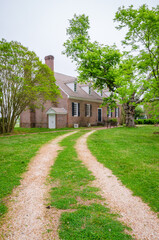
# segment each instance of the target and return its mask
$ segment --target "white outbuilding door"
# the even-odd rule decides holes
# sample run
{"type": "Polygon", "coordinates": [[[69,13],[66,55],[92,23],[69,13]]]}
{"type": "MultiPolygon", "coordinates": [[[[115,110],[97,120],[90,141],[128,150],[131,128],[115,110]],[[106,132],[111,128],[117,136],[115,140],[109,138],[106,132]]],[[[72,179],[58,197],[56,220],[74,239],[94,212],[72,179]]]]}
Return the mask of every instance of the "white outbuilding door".
{"type": "Polygon", "coordinates": [[[49,125],[48,123],[49,127],[48,125],[49,129],[55,129],[56,127],[56,121],[55,114],[49,114],[48,116],[49,120],[48,118],[49,122],[48,120],[49,125]]]}
{"type": "MultiPolygon", "coordinates": [[[[51,107],[46,113],[48,116],[48,128],[53,129],[55,129],[58,125],[58,115],[62,115],[60,114],[65,115],[66,115],[67,114],[67,110],[66,110],[63,108],[59,108],[51,107]],[[56,122],[57,119],[57,123],[56,122]],[[57,118],[56,117],[57,115],[57,118]]],[[[64,115],[64,120],[65,118],[65,117],[64,115]]]]}

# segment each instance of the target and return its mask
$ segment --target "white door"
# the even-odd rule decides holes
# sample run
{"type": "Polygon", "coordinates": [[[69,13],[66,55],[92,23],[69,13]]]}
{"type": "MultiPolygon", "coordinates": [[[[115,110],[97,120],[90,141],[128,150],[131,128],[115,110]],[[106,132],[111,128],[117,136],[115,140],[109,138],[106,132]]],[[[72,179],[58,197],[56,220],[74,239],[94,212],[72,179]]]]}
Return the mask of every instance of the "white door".
{"type": "Polygon", "coordinates": [[[48,125],[49,129],[55,129],[56,128],[55,115],[56,114],[49,114],[49,127],[48,125]]]}

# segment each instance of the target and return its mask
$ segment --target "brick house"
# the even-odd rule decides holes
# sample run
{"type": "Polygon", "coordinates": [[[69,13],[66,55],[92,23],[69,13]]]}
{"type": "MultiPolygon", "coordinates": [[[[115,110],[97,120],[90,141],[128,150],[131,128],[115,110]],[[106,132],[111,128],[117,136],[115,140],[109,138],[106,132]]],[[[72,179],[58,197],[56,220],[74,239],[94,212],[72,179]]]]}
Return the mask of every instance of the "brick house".
{"type": "MultiPolygon", "coordinates": [[[[58,128],[71,127],[96,125],[103,124],[109,118],[117,118],[118,122],[120,122],[121,110],[121,106],[118,106],[113,112],[106,107],[101,107],[103,97],[108,97],[110,93],[109,93],[108,89],[103,91],[97,91],[92,89],[90,85],[86,85],[77,83],[77,78],[54,72],[55,80],[56,78],[56,83],[60,90],[62,98],[58,98],[56,103],[52,103],[51,101],[47,101],[42,109],[38,109],[30,110],[32,109],[27,109],[21,113],[20,120],[20,127],[28,127],[58,128]]],[[[45,63],[54,71],[54,57],[50,55],[45,58],[45,63]]]]}

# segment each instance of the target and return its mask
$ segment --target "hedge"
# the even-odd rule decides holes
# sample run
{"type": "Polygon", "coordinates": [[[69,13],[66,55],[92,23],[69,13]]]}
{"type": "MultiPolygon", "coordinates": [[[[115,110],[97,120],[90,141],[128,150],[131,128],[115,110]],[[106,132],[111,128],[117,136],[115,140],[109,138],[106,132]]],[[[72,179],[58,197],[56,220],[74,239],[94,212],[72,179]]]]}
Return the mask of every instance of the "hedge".
{"type": "Polygon", "coordinates": [[[159,124],[159,119],[137,119],[139,120],[135,120],[135,124],[152,124],[150,125],[155,124],[159,124]]]}

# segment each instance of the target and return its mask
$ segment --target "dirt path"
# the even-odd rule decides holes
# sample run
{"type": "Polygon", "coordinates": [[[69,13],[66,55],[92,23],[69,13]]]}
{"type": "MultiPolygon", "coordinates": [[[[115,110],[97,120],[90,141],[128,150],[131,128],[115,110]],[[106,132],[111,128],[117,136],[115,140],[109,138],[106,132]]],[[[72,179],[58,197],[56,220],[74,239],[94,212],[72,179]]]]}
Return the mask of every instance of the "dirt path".
{"type": "Polygon", "coordinates": [[[29,165],[28,171],[23,175],[23,180],[21,181],[21,185],[16,188],[11,196],[9,204],[8,203],[9,210],[4,219],[3,224],[1,228],[0,235],[0,239],[21,240],[35,240],[54,239],[58,239],[56,232],[54,238],[49,238],[46,231],[48,228],[50,219],[46,217],[47,215],[46,201],[47,195],[50,189],[49,184],[46,184],[46,179],[49,173],[51,167],[54,163],[54,161],[58,154],[58,150],[62,149],[58,144],[61,140],[70,135],[76,132],[71,132],[58,137],[50,142],[51,143],[46,144],[39,150],[38,154],[34,157],[29,165]]]}
{"type": "Polygon", "coordinates": [[[91,153],[87,147],[87,137],[95,131],[91,131],[78,139],[76,145],[76,149],[78,153],[78,156],[92,173],[96,178],[95,182],[95,186],[100,187],[102,196],[105,198],[109,208],[114,212],[119,214],[120,216],[119,220],[124,223],[132,229],[131,235],[136,237],[134,239],[147,240],[159,240],[159,219],[157,218],[157,214],[153,213],[150,209],[148,205],[142,202],[142,200],[138,197],[133,196],[131,191],[124,186],[122,184],[112,173],[109,169],[105,168],[102,164],[98,162],[94,156],[91,153]]]}

